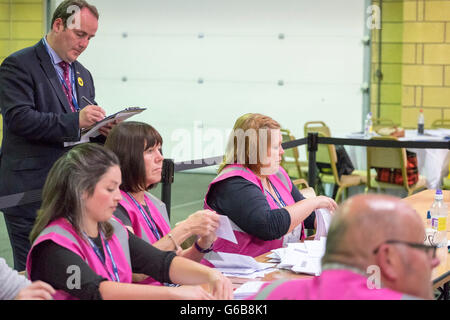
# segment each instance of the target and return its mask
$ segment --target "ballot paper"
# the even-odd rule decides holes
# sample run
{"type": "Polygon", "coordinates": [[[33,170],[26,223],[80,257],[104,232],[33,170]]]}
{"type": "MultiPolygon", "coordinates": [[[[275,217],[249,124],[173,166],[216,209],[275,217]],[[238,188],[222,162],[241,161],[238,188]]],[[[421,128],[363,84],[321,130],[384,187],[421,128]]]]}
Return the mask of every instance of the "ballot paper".
{"type": "Polygon", "coordinates": [[[283,246],[285,246],[289,243],[294,243],[298,242],[301,238],[302,230],[303,226],[304,225],[300,224],[291,232],[287,234],[283,237],[283,246]]]}
{"type": "Polygon", "coordinates": [[[107,125],[115,121],[124,121],[132,116],[142,112],[147,108],[133,107],[129,107],[106,117],[102,120],[96,123],[92,126],[88,128],[83,129],[81,132],[81,137],[79,141],[67,142],[64,143],[64,147],[66,147],[88,142],[90,142],[90,138],[94,138],[100,135],[99,129],[106,125],[107,125]]]}
{"type": "Polygon", "coordinates": [[[321,271],[321,259],[325,253],[326,243],[326,237],[321,237],[320,240],[305,241],[302,243],[289,243],[287,247],[272,250],[268,257],[272,260],[268,260],[277,263],[277,268],[290,270],[294,272],[315,275],[320,275],[321,271]]]}
{"type": "Polygon", "coordinates": [[[216,229],[216,233],[217,237],[230,241],[236,244],[237,244],[237,240],[234,233],[232,228],[231,223],[228,217],[223,215],[219,215],[219,227],[216,229]]]}
{"type": "Polygon", "coordinates": [[[321,237],[320,240],[304,241],[304,243],[307,249],[308,253],[309,256],[322,258],[321,257],[325,254],[326,244],[326,237],[321,237]]]}
{"type": "Polygon", "coordinates": [[[315,240],[320,240],[322,236],[323,237],[326,237],[328,232],[329,227],[331,222],[332,216],[328,209],[321,208],[315,210],[316,215],[317,225],[315,237],[315,240]]]}
{"type": "Polygon", "coordinates": [[[317,276],[319,276],[321,272],[321,258],[306,257],[308,258],[301,260],[299,260],[297,264],[292,267],[291,270],[297,273],[302,273],[309,274],[317,276]]]}
{"type": "Polygon", "coordinates": [[[264,281],[248,281],[242,285],[234,291],[233,295],[235,300],[243,300],[248,298],[253,295],[255,295],[266,282],[264,281]]]}
{"type": "Polygon", "coordinates": [[[226,276],[242,277],[247,278],[255,278],[264,276],[266,273],[271,272],[274,265],[273,263],[260,263],[256,261],[253,257],[249,256],[230,253],[216,252],[216,256],[209,256],[205,258],[226,276]]]}

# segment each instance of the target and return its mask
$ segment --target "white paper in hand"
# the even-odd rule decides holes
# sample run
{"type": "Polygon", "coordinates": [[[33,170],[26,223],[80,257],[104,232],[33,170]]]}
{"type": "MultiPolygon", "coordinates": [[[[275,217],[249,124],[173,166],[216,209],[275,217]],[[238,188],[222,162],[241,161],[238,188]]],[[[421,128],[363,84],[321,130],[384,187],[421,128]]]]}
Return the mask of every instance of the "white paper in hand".
{"type": "Polygon", "coordinates": [[[320,208],[322,209],[317,209],[315,210],[317,223],[317,227],[315,236],[315,240],[320,240],[321,237],[326,237],[328,232],[329,227],[331,222],[332,216],[328,209],[320,208]]]}
{"type": "Polygon", "coordinates": [[[219,226],[216,231],[217,238],[218,237],[227,240],[236,244],[237,244],[237,240],[234,233],[232,228],[231,223],[228,217],[223,215],[219,215],[219,226]]]}

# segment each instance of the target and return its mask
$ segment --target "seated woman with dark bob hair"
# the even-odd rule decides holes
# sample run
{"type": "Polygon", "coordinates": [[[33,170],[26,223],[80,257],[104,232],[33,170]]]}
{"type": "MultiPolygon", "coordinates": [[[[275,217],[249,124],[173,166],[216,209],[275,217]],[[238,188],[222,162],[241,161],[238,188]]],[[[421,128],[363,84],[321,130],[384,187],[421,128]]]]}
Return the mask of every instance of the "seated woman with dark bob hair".
{"type": "MultiPolygon", "coordinates": [[[[219,225],[219,216],[210,210],[201,210],[192,214],[185,220],[180,222],[171,230],[165,204],[147,191],[161,181],[161,177],[163,161],[162,150],[163,140],[157,130],[150,125],[142,122],[129,121],[120,123],[112,129],[105,143],[105,147],[113,151],[119,159],[123,175],[120,187],[122,198],[114,215],[138,237],[162,250],[176,250],[178,255],[195,261],[200,262],[216,238],[215,231],[219,225]],[[199,237],[192,246],[182,251],[179,245],[192,236],[199,237]]],[[[156,284],[153,279],[148,278],[140,281],[156,284]]]]}
{"type": "Polygon", "coordinates": [[[296,187],[294,187],[288,175],[280,165],[281,157],[284,152],[281,144],[282,140],[279,123],[267,116],[250,112],[238,118],[231,133],[224,159],[219,169],[219,174],[211,183],[205,197],[205,207],[227,216],[231,220],[238,244],[219,238],[214,244],[213,250],[219,252],[236,253],[255,257],[274,249],[282,247],[283,243],[297,241],[305,239],[305,226],[312,229],[315,225],[315,209],[324,208],[334,211],[337,205],[333,199],[323,196],[305,199],[296,187]]]}

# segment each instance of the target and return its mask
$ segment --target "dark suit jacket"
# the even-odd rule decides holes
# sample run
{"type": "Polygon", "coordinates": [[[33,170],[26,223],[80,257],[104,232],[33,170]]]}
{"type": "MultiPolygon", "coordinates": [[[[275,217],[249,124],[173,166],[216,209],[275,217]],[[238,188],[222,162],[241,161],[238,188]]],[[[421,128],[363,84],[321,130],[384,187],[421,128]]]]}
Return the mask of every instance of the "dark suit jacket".
{"type": "MultiPolygon", "coordinates": [[[[0,157],[0,195],[8,195],[42,188],[49,170],[54,163],[69,148],[64,148],[64,141],[78,141],[80,137],[79,122],[79,113],[71,111],[68,101],[63,91],[61,83],[51,61],[44,44],[41,40],[34,46],[19,51],[6,58],[0,67],[0,107],[3,117],[3,139],[0,157]]],[[[92,77],[89,71],[78,62],[74,62],[77,100],[81,109],[87,105],[80,97],[85,96],[91,101],[95,101],[95,91],[92,77]]]]}

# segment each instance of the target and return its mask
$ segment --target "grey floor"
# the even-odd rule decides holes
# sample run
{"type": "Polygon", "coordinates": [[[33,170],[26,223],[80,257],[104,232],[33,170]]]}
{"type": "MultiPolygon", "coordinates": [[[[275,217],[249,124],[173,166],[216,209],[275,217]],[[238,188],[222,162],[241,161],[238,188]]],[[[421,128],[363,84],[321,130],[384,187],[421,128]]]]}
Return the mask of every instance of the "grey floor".
{"type": "MultiPolygon", "coordinates": [[[[172,186],[171,209],[171,218],[170,220],[172,227],[178,222],[184,219],[192,213],[203,208],[203,200],[209,184],[215,175],[211,174],[185,173],[175,173],[174,182],[172,186]]],[[[13,266],[12,252],[7,231],[4,221],[3,213],[0,212],[0,256],[5,259],[9,266],[13,266]]],[[[161,185],[150,191],[159,198],[161,197],[161,185]]]]}

